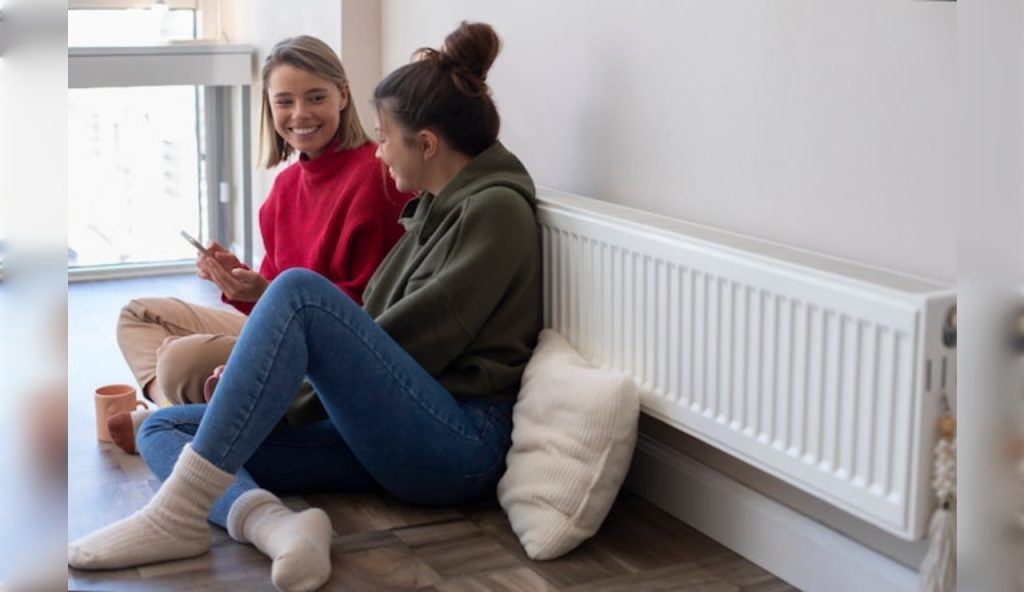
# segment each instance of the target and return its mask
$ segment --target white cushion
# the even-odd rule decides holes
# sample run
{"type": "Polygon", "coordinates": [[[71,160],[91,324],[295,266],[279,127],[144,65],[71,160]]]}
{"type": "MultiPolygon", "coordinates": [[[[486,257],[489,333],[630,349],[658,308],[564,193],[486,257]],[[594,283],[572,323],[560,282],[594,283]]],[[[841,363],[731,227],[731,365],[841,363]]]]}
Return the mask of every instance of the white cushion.
{"type": "Polygon", "coordinates": [[[627,473],[636,441],[640,399],[632,377],[595,368],[578,354],[563,336],[547,328],[540,335],[538,345],[524,372],[521,390],[513,412],[512,446],[507,456],[507,471],[498,484],[499,500],[528,556],[533,559],[553,559],[573,549],[596,532],[606,516],[627,473]]]}

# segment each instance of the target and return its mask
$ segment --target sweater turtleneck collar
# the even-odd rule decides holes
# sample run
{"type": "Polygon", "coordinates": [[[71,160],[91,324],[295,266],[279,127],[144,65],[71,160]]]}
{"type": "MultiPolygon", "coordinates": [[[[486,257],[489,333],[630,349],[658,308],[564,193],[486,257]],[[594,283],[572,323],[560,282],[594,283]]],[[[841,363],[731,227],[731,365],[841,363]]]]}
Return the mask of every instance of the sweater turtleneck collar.
{"type": "Polygon", "coordinates": [[[335,138],[326,146],[316,158],[310,159],[304,154],[300,154],[298,161],[305,182],[315,184],[334,175],[348,157],[356,149],[337,150],[341,140],[335,138]]]}

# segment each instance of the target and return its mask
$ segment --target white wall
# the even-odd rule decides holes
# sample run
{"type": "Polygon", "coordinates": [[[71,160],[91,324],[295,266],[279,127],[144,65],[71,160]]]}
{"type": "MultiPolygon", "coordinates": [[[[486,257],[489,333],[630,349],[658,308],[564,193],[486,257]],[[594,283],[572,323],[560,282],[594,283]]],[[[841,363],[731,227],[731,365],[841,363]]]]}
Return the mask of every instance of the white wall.
{"type": "Polygon", "coordinates": [[[489,77],[503,117],[502,141],[523,159],[539,184],[859,261],[952,282],[956,269],[954,65],[956,44],[955,3],[866,0],[839,3],[814,0],[578,0],[505,2],[474,0],[382,0],[382,61],[385,72],[403,64],[418,46],[437,46],[462,18],[494,24],[506,45],[489,77]]]}
{"type": "Polygon", "coordinates": [[[284,0],[223,0],[224,29],[232,42],[250,44],[258,48],[257,64],[261,64],[266,52],[277,42],[285,38],[300,35],[311,35],[319,38],[341,53],[341,0],[303,0],[299,2],[291,2],[284,0]]]}
{"type": "Polygon", "coordinates": [[[380,5],[378,0],[341,0],[342,10],[342,45],[341,56],[349,78],[352,97],[364,126],[372,138],[375,125],[375,116],[370,104],[373,91],[380,79],[382,70],[380,33],[381,23],[380,5]]]}

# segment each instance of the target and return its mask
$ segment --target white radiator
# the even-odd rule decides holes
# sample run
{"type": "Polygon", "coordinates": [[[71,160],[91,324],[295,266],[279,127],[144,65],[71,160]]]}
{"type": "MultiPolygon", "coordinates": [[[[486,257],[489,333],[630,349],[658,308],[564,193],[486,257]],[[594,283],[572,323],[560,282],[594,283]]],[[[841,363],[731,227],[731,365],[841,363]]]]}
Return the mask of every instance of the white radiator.
{"type": "Polygon", "coordinates": [[[587,198],[541,189],[539,215],[543,240],[545,325],[561,332],[592,362],[634,375],[642,389],[642,410],[901,538],[922,538],[932,503],[929,486],[934,428],[943,387],[955,398],[955,350],[942,344],[943,322],[956,297],[952,287],[760,241],[587,198]]]}

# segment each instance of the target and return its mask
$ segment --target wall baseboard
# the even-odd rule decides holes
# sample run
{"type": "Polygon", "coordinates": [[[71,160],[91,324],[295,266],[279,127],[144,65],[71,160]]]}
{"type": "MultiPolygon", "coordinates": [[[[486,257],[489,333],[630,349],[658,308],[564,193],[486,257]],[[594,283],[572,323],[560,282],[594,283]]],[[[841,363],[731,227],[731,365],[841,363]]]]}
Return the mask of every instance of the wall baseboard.
{"type": "Polygon", "coordinates": [[[796,587],[806,591],[851,592],[911,592],[917,590],[918,576],[916,572],[820,523],[641,433],[626,486],[632,491],[796,587]]]}

